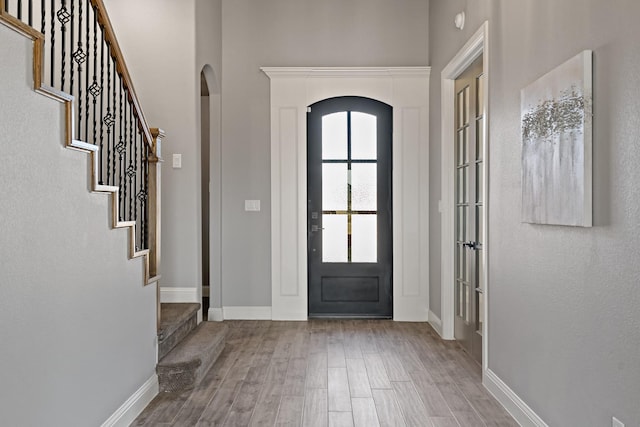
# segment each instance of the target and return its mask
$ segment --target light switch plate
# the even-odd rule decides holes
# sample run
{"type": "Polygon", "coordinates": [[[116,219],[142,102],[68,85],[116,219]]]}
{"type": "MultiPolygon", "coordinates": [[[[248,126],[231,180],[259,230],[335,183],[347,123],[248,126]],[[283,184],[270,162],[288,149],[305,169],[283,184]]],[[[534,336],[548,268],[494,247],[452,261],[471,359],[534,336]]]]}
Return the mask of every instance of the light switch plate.
{"type": "Polygon", "coordinates": [[[257,212],[261,210],[260,205],[260,200],[245,200],[245,211],[248,211],[257,212]]]}
{"type": "Polygon", "coordinates": [[[173,154],[172,161],[172,167],[176,169],[180,168],[182,167],[181,163],[182,157],[181,159],[181,154],[173,154]]]}

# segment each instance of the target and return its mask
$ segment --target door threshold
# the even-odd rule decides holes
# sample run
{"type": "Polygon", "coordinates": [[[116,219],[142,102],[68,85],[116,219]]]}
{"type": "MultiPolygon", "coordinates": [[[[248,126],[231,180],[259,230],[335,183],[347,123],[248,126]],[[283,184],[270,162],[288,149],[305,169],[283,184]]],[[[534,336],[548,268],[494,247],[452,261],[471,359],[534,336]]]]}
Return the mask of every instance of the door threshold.
{"type": "Polygon", "coordinates": [[[328,320],[326,319],[342,320],[346,319],[351,320],[356,320],[360,319],[365,320],[377,319],[382,320],[389,320],[393,318],[392,316],[378,315],[373,315],[351,314],[309,314],[308,317],[309,320],[317,319],[321,319],[328,320]]]}

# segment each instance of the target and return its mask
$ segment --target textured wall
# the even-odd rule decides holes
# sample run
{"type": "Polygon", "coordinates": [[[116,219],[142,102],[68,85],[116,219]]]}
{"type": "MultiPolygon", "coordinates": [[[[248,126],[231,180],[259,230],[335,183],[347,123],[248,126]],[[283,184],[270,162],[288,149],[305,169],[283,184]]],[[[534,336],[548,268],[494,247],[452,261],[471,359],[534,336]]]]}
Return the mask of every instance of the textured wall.
{"type": "Polygon", "coordinates": [[[143,259],[128,260],[128,230],[111,230],[110,196],[90,193],[88,187],[89,156],[63,147],[63,105],[33,92],[31,42],[0,24],[0,150],[3,163],[0,172],[0,381],[3,389],[0,401],[1,424],[9,426],[99,426],[154,374],[156,351],[155,286],[143,287],[143,259]]]}
{"type": "Polygon", "coordinates": [[[428,57],[428,0],[322,0],[224,0],[223,5],[223,45],[222,126],[223,276],[223,305],[228,306],[267,306],[271,305],[270,262],[270,155],[269,78],[259,70],[261,66],[397,66],[426,65],[428,57]],[[258,213],[243,211],[244,199],[260,199],[262,211],[258,213]]]}
{"type": "MultiPolygon", "coordinates": [[[[638,140],[640,91],[637,81],[640,64],[640,28],[635,21],[640,12],[640,2],[620,0],[613,3],[602,0],[521,0],[517,1],[495,0],[431,0],[430,11],[432,83],[431,140],[432,248],[438,248],[439,216],[436,210],[440,192],[440,71],[487,18],[490,25],[490,52],[489,269],[489,367],[551,426],[610,426],[612,414],[633,427],[640,423],[640,318],[637,314],[640,303],[640,250],[637,243],[640,236],[640,177],[638,140]],[[521,223],[520,89],[586,48],[594,50],[594,228],[584,228],[533,225],[521,223]],[[466,9],[467,23],[463,32],[453,28],[453,16],[466,9]]],[[[432,310],[440,314],[439,254],[432,250],[432,310]]]]}

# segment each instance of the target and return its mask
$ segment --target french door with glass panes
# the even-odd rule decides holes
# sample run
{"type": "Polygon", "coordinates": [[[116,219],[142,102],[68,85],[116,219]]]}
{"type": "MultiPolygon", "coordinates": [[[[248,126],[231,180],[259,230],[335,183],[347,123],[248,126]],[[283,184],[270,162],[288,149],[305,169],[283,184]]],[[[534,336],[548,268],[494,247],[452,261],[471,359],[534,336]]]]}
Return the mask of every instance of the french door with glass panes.
{"type": "Polygon", "coordinates": [[[310,106],[307,116],[308,263],[308,311],[310,317],[392,317],[392,218],[391,193],[392,107],[376,100],[358,97],[340,97],[323,100],[310,106]]]}
{"type": "Polygon", "coordinates": [[[455,190],[456,211],[455,216],[456,239],[455,244],[455,337],[476,360],[482,361],[482,330],[484,299],[484,287],[482,255],[484,238],[483,233],[483,175],[484,169],[483,152],[484,148],[483,79],[482,56],[472,63],[468,69],[455,80],[455,159],[456,163],[455,190]]]}

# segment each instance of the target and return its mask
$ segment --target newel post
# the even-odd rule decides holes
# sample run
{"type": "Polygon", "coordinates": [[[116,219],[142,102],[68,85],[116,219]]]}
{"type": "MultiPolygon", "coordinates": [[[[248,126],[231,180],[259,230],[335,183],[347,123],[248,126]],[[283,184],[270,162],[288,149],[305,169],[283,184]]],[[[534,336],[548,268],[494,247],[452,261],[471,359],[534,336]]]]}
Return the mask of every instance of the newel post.
{"type": "Polygon", "coordinates": [[[149,179],[148,187],[149,195],[149,212],[148,210],[149,222],[149,272],[150,282],[156,282],[157,302],[157,325],[159,330],[160,324],[160,287],[158,281],[160,277],[161,253],[161,167],[162,161],[161,142],[165,135],[164,130],[156,128],[151,128],[150,131],[153,138],[153,143],[148,155],[149,179]]]}

